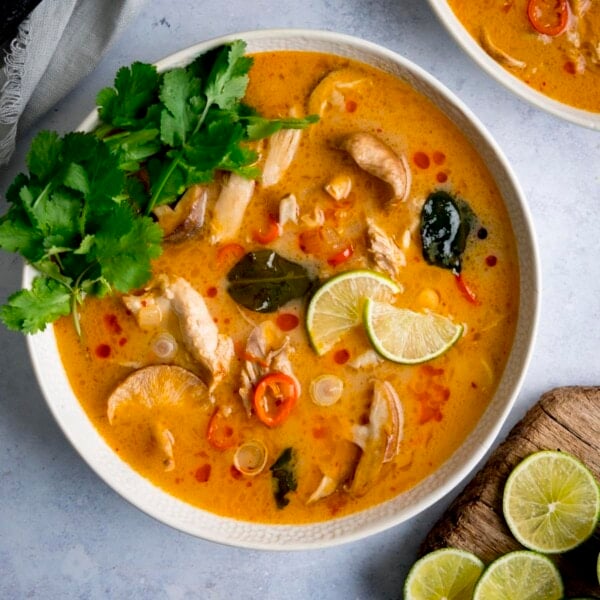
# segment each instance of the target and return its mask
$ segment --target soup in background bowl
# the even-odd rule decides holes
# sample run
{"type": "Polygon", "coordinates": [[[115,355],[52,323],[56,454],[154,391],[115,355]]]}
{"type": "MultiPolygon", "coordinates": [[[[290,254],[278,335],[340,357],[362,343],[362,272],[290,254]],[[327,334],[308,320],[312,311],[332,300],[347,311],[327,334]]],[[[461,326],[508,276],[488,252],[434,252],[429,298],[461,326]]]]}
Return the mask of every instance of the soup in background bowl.
{"type": "Polygon", "coordinates": [[[600,32],[600,8],[597,3],[574,0],[562,0],[558,2],[546,2],[538,0],[497,0],[481,3],[458,0],[430,0],[430,4],[444,25],[459,44],[482,68],[513,92],[540,108],[569,121],[595,129],[600,129],[600,56],[599,52],[600,32]]]}
{"type": "MultiPolygon", "coordinates": [[[[500,150],[467,108],[424,71],[392,52],[363,40],[325,32],[287,30],[242,33],[199,44],[158,62],[159,72],[189,64],[195,57],[240,37],[254,60],[245,102],[267,118],[319,114],[319,120],[300,131],[284,130],[256,146],[263,175],[250,185],[246,210],[229,212],[224,194],[232,176],[187,192],[188,208],[201,198],[203,221],[190,231],[169,225],[170,213],[157,217],[171,237],[152,266],[152,278],[144,288],[128,294],[86,299],[80,310],[81,338],[69,317],[29,339],[32,360],[47,402],[67,437],[99,476],[128,500],[155,518],[195,536],[239,546],[276,549],[320,547],[357,539],[402,522],[431,505],[465,477],[492,444],[517,395],[530,356],[537,319],[539,274],[536,250],[528,211],[518,184],[500,150]],[[414,353],[387,332],[405,317],[421,331],[444,331],[414,353]],[[362,314],[364,299],[355,287],[365,281],[375,297],[367,326],[362,314]],[[268,157],[283,140],[291,156],[272,171],[268,157]],[[285,279],[303,284],[279,299],[285,279]],[[265,297],[264,280],[256,269],[278,283],[265,297]]],[[[79,128],[88,132],[99,125],[94,111],[79,128]]],[[[234,195],[236,207],[248,180],[244,177],[234,195]]],[[[30,285],[36,272],[27,266],[23,283],[30,285]]]]}

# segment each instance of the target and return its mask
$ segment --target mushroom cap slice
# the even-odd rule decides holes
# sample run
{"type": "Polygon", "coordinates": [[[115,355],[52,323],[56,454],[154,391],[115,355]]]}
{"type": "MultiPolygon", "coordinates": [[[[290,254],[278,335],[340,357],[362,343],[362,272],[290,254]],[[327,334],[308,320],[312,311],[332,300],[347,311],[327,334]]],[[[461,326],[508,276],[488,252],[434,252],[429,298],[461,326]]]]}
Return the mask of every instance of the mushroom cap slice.
{"type": "Polygon", "coordinates": [[[354,496],[362,496],[376,480],[382,468],[384,463],[391,461],[399,452],[404,430],[404,414],[402,404],[393,386],[388,381],[377,381],[374,383],[373,400],[371,406],[368,425],[356,426],[354,432],[354,441],[362,450],[362,454],[357,464],[350,490],[354,496]]]}
{"type": "Polygon", "coordinates": [[[131,374],[117,386],[108,399],[107,415],[110,425],[114,423],[117,412],[124,407],[132,408],[157,409],[176,406],[187,401],[203,401],[208,399],[208,392],[204,383],[193,373],[181,367],[170,365],[154,365],[137,370],[131,374]]]}

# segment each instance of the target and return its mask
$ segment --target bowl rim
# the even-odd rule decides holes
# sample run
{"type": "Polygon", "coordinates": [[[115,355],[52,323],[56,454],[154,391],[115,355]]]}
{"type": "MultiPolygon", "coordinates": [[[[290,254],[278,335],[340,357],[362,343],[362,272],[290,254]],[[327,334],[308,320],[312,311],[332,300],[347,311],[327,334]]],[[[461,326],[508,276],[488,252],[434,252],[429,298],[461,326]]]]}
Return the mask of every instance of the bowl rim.
{"type": "Polygon", "coordinates": [[[533,106],[563,120],[594,130],[600,130],[600,112],[593,112],[566,104],[552,98],[536,90],[528,85],[505,69],[489,56],[475,40],[461,22],[450,7],[447,0],[428,0],[430,6],[446,30],[454,40],[478,66],[494,79],[510,91],[533,106]]]}
{"type": "MultiPolygon", "coordinates": [[[[441,484],[420,494],[414,504],[409,501],[431,479],[432,475],[402,494],[374,507],[343,517],[316,523],[291,525],[256,524],[216,515],[177,499],[148,481],[117,456],[94,427],[73,393],[62,366],[52,326],[26,340],[35,374],[49,409],[65,436],[92,470],[123,498],[146,514],[178,530],[206,540],[237,547],[278,551],[318,549],[355,541],[391,528],[419,514],[446,495],[461,483],[490,449],[514,404],[523,383],[533,352],[539,317],[541,280],[539,256],[531,215],[522,190],[515,175],[501,149],[481,122],[459,98],[435,78],[413,62],[382,46],[350,35],[315,29],[264,29],[229,34],[212,38],[171,54],[155,63],[162,70],[187,63],[198,54],[236,39],[247,41],[249,52],[294,49],[293,45],[281,48],[282,41],[314,45],[312,51],[336,53],[323,47],[344,48],[338,55],[356,58],[371,65],[376,60],[399,67],[407,75],[422,81],[429,90],[442,98],[454,112],[465,119],[474,134],[485,144],[512,190],[521,227],[520,236],[528,253],[528,274],[531,291],[526,308],[528,314],[523,314],[523,274],[521,247],[518,239],[521,286],[520,304],[516,336],[520,328],[524,328],[523,347],[513,365],[514,373],[498,413],[491,415],[489,406],[467,438],[434,474],[442,472],[479,428],[488,413],[491,420],[486,426],[482,439],[441,484]],[[399,497],[406,498],[409,504],[398,511],[380,515],[377,508],[386,506],[399,497]],[[48,376],[47,359],[56,358],[63,379],[48,376]],[[73,411],[76,419],[85,418],[80,424],[84,431],[70,427],[68,411],[73,411]],[[185,511],[192,511],[197,518],[191,527],[185,511]],[[89,445],[95,447],[100,455],[90,454],[86,449],[89,445]],[[349,528],[344,527],[352,520],[361,522],[349,528]]],[[[95,108],[79,125],[78,131],[92,128],[99,114],[95,108]]],[[[23,286],[28,287],[36,273],[32,267],[26,265],[23,272],[23,286]]],[[[509,366],[507,362],[501,381],[505,380],[509,366]]],[[[514,343],[508,359],[514,355],[514,343]]],[[[299,49],[310,51],[308,46],[299,49]]]]}

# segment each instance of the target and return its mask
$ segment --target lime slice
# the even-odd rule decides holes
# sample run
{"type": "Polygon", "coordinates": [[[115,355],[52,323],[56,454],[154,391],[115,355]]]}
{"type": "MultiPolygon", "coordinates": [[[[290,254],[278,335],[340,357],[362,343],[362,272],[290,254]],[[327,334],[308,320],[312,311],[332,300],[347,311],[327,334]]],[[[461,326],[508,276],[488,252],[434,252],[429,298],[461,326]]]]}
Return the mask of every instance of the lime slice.
{"type": "Polygon", "coordinates": [[[599,553],[597,561],[597,578],[600,585],[600,553],[599,553]]]}
{"type": "Polygon", "coordinates": [[[463,331],[463,326],[455,324],[447,317],[430,312],[424,313],[419,313],[385,303],[368,299],[365,304],[364,317],[365,326],[370,340],[377,352],[388,360],[404,364],[416,364],[430,360],[446,352],[460,337],[463,331]]]}
{"type": "Polygon", "coordinates": [[[586,540],[595,531],[600,510],[600,491],[592,473],[579,460],[564,452],[550,451],[542,451],[533,454],[522,461],[512,472],[508,478],[504,489],[503,506],[504,516],[513,535],[521,544],[530,549],[546,553],[560,553],[574,548],[586,540]]]}
{"type": "Polygon", "coordinates": [[[474,593],[473,600],[560,600],[563,595],[563,586],[560,575],[556,567],[548,557],[529,551],[515,551],[504,555],[490,564],[476,584],[474,593]]]}
{"type": "Polygon", "coordinates": [[[455,548],[444,548],[427,554],[415,563],[409,573],[404,586],[404,600],[471,600],[474,587],[485,566],[480,559],[471,553],[455,548]]]}
{"type": "Polygon", "coordinates": [[[307,312],[306,325],[311,343],[317,354],[322,355],[332,348],[349,330],[362,323],[362,315],[364,302],[367,297],[382,301],[391,301],[396,294],[400,292],[399,286],[391,280],[377,272],[366,270],[354,270],[344,272],[330,279],[318,289],[310,301],[307,312]]]}

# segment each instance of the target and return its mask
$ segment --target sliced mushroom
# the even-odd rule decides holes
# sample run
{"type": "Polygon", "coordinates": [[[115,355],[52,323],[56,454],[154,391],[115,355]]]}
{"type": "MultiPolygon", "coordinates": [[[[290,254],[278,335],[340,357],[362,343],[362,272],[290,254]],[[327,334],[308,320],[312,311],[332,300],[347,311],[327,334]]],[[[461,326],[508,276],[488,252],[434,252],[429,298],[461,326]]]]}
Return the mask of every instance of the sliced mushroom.
{"type": "Polygon", "coordinates": [[[377,225],[373,219],[367,219],[367,227],[368,249],[378,267],[383,271],[391,276],[395,280],[399,278],[401,272],[401,268],[406,266],[406,257],[403,251],[392,237],[387,235],[385,231],[377,225]]]}
{"type": "Polygon", "coordinates": [[[231,173],[222,188],[214,207],[211,223],[211,243],[215,244],[232,240],[236,237],[240,229],[247,207],[253,196],[255,187],[255,181],[241,176],[235,173],[231,173]]]}
{"type": "Polygon", "coordinates": [[[394,388],[388,381],[379,381],[374,382],[373,397],[369,417],[369,424],[354,427],[354,442],[363,450],[357,465],[349,491],[356,496],[364,495],[377,478],[384,463],[389,462],[398,454],[403,435],[404,423],[404,416],[402,404],[394,388]]]}
{"type": "Polygon", "coordinates": [[[164,205],[157,207],[153,211],[164,234],[165,240],[171,242],[178,242],[191,237],[197,233],[204,225],[208,194],[207,188],[197,184],[189,187],[177,203],[174,208],[164,205]]]}
{"type": "Polygon", "coordinates": [[[323,476],[318,486],[308,499],[306,504],[311,504],[316,502],[324,498],[329,496],[335,492],[339,484],[337,480],[327,475],[323,475],[323,476]]]}
{"type": "Polygon", "coordinates": [[[387,183],[392,187],[395,201],[405,201],[409,195],[411,183],[411,172],[407,160],[403,155],[399,156],[385,143],[377,137],[367,132],[357,132],[349,135],[342,139],[339,147],[349,153],[360,168],[387,183]]]}
{"type": "Polygon", "coordinates": [[[497,46],[490,38],[489,32],[486,28],[482,28],[480,38],[481,45],[488,55],[502,65],[509,68],[524,69],[528,66],[524,61],[516,59],[497,46]]]}
{"type": "Polygon", "coordinates": [[[109,397],[107,405],[107,415],[110,425],[117,425],[119,416],[126,412],[128,417],[148,422],[154,437],[164,455],[165,470],[172,470],[175,465],[173,451],[175,439],[172,433],[162,421],[162,413],[166,408],[179,406],[184,408],[187,403],[205,402],[208,397],[206,386],[198,377],[189,371],[180,367],[171,365],[155,365],[136,370],[116,387],[109,397]]]}

